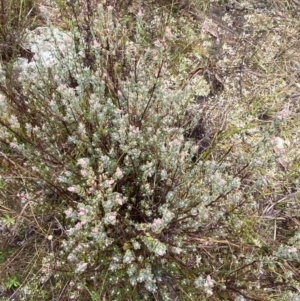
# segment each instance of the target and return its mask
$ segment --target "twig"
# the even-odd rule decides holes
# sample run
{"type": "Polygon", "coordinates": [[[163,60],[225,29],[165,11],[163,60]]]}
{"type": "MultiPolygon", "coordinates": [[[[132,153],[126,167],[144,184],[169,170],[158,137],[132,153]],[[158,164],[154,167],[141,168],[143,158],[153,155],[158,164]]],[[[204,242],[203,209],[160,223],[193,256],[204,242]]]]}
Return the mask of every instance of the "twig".
{"type": "Polygon", "coordinates": [[[294,197],[300,196],[300,191],[295,191],[297,192],[291,193],[276,201],[264,210],[264,214],[271,211],[276,205],[288,199],[290,199],[294,197]]]}

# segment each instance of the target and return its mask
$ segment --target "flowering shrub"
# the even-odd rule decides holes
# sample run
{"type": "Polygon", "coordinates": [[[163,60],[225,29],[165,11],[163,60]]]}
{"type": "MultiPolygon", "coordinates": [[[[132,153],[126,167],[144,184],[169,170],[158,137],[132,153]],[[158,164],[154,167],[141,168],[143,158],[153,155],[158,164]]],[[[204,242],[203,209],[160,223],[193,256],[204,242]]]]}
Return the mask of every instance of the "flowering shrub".
{"type": "MultiPolygon", "coordinates": [[[[193,101],[193,89],[175,89],[170,81],[165,55],[160,48],[146,47],[141,52],[138,37],[135,46],[123,33],[123,25],[112,23],[112,9],[105,10],[100,6],[93,30],[94,39],[88,46],[84,40],[78,40],[66,55],[62,54],[50,70],[36,60],[37,72],[30,77],[22,76],[22,109],[1,122],[3,131],[1,137],[12,151],[20,157],[28,172],[45,190],[50,189],[60,196],[59,206],[66,218],[65,233],[60,253],[75,274],[93,273],[99,269],[98,281],[103,270],[110,273],[110,285],[117,287],[127,286],[125,279],[127,274],[130,285],[142,287],[150,293],[156,293],[159,286],[163,286],[163,265],[168,255],[186,253],[182,247],[180,228],[177,228],[179,219],[183,229],[194,222],[194,214],[190,217],[190,210],[196,211],[204,206],[200,199],[194,200],[187,195],[185,189],[203,163],[194,164],[192,160],[197,150],[194,141],[185,140],[186,122],[190,128],[200,118],[201,110],[193,101]],[[87,46],[93,61],[91,67],[87,54],[87,46]],[[184,115],[188,110],[192,117],[188,121],[184,115]],[[109,39],[102,37],[103,32],[109,39]],[[120,52],[125,46],[126,52],[120,52]]],[[[45,193],[35,204],[41,204],[49,202],[45,193]]],[[[137,31],[141,30],[143,23],[140,16],[137,22],[137,31]]],[[[9,115],[10,106],[3,99],[3,105],[9,115]]],[[[111,294],[115,299],[120,292],[112,290],[111,294]]],[[[73,36],[80,34],[73,26],[73,36]]],[[[23,202],[32,202],[30,197],[23,202]]],[[[59,261],[53,265],[61,265],[59,261]]]]}
{"type": "MultiPolygon", "coordinates": [[[[260,287],[261,283],[273,283],[278,276],[273,267],[287,260],[293,262],[299,261],[297,236],[270,251],[263,237],[259,235],[257,191],[263,190],[266,180],[260,174],[260,168],[273,168],[277,160],[272,155],[272,136],[287,115],[281,112],[280,118],[264,128],[262,132],[254,136],[252,146],[236,158],[232,157],[224,142],[225,138],[239,139],[239,133],[220,132],[204,151],[199,146],[199,125],[206,115],[203,104],[195,101],[195,95],[209,95],[208,85],[203,78],[182,83],[182,75],[175,76],[170,65],[175,34],[168,25],[154,34],[154,42],[151,35],[156,24],[144,22],[142,11],[138,11],[133,29],[127,29],[123,19],[115,19],[113,8],[99,5],[95,11],[87,4],[86,11],[81,11],[73,3],[72,16],[69,20],[70,32],[66,50],[57,44],[56,59],[47,67],[35,57],[36,72],[20,76],[18,88],[9,86],[9,73],[0,69],[1,88],[0,105],[2,111],[0,135],[2,161],[14,177],[3,177],[3,188],[9,199],[16,199],[25,212],[33,212],[36,229],[47,241],[31,286],[25,284],[23,293],[37,301],[34,283],[46,289],[51,285],[52,294],[49,298],[60,300],[62,294],[71,300],[209,300],[214,297],[218,300],[244,300],[246,288],[260,287]],[[216,150],[213,155],[213,144],[218,142],[216,150]]],[[[287,273],[280,279],[290,279],[293,275],[287,273]]]]}

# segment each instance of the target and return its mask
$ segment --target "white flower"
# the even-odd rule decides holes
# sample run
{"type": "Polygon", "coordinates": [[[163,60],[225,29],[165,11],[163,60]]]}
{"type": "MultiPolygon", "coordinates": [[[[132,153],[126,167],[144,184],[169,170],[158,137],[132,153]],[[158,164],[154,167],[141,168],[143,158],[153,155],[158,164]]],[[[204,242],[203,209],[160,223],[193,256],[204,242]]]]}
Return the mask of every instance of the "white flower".
{"type": "Polygon", "coordinates": [[[120,168],[118,166],[115,173],[117,179],[121,179],[123,176],[123,174],[120,168]]]}
{"type": "Polygon", "coordinates": [[[82,158],[78,160],[77,163],[79,165],[84,169],[89,165],[89,159],[87,158],[82,158]]]}
{"type": "Polygon", "coordinates": [[[144,15],[140,9],[137,14],[137,17],[142,18],[144,15]]]}
{"type": "Polygon", "coordinates": [[[116,218],[117,214],[116,212],[108,212],[110,213],[106,214],[104,221],[105,221],[105,224],[109,224],[114,225],[116,224],[117,220],[116,218]]]}
{"type": "Polygon", "coordinates": [[[288,253],[293,253],[297,252],[297,248],[296,247],[292,247],[288,249],[288,253]]]}
{"type": "Polygon", "coordinates": [[[277,118],[280,120],[282,120],[288,117],[290,113],[289,110],[289,108],[284,108],[284,109],[280,111],[277,115],[277,118]]]}
{"type": "Polygon", "coordinates": [[[157,252],[157,253],[159,256],[163,256],[166,252],[165,250],[161,249],[160,248],[157,252]]]}
{"type": "Polygon", "coordinates": [[[77,266],[75,270],[75,273],[81,273],[85,271],[87,267],[88,264],[85,262],[80,262],[77,266]]]}
{"type": "Polygon", "coordinates": [[[89,211],[85,208],[81,207],[79,210],[78,216],[79,214],[79,216],[83,216],[87,214],[88,212],[89,211]]]}
{"type": "Polygon", "coordinates": [[[63,212],[65,213],[67,218],[71,217],[72,213],[73,213],[73,209],[71,208],[68,209],[63,212]]]}
{"type": "Polygon", "coordinates": [[[76,190],[77,189],[73,186],[69,187],[66,189],[71,192],[75,192],[76,190]]]}
{"type": "Polygon", "coordinates": [[[130,263],[134,260],[134,256],[131,250],[127,250],[123,258],[123,263],[130,263]]]}
{"type": "Polygon", "coordinates": [[[10,120],[9,118],[9,122],[11,126],[13,129],[17,129],[20,128],[20,125],[18,120],[16,116],[15,115],[11,115],[10,120]]]}

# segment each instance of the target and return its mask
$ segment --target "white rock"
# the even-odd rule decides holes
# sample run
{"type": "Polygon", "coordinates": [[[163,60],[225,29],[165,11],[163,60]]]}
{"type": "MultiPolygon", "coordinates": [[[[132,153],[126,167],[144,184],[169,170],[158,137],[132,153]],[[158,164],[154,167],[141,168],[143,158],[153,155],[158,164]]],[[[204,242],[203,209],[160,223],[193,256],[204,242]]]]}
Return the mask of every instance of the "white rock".
{"type": "Polygon", "coordinates": [[[70,50],[73,46],[73,40],[70,34],[62,31],[56,28],[44,27],[39,27],[34,30],[27,33],[23,47],[30,50],[34,55],[32,59],[30,60],[24,58],[20,58],[16,61],[15,66],[16,70],[20,71],[19,75],[28,77],[28,75],[32,74],[37,72],[39,66],[47,67],[51,67],[57,63],[60,57],[67,55],[70,50]]]}

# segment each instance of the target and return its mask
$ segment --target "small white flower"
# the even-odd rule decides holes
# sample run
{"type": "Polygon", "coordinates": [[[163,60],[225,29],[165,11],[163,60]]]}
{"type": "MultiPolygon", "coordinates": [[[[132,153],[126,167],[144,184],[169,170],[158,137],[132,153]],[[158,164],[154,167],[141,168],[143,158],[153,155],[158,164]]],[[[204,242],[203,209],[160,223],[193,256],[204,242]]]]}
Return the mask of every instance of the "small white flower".
{"type": "Polygon", "coordinates": [[[137,14],[137,17],[142,18],[144,15],[140,9],[137,14]]]}
{"type": "Polygon", "coordinates": [[[75,192],[76,190],[77,189],[73,186],[69,187],[66,189],[71,192],[75,192]]]}
{"type": "Polygon", "coordinates": [[[159,256],[162,256],[166,253],[165,250],[159,249],[157,253],[159,256]]]}
{"type": "Polygon", "coordinates": [[[86,176],[87,175],[87,171],[85,170],[81,170],[80,172],[82,176],[86,176]]]}
{"type": "Polygon", "coordinates": [[[123,201],[120,195],[118,194],[116,197],[116,201],[118,205],[122,205],[123,203],[123,201]]]}
{"type": "Polygon", "coordinates": [[[292,247],[288,249],[288,253],[296,253],[297,252],[297,248],[296,247],[292,247]]]}
{"type": "Polygon", "coordinates": [[[83,216],[87,214],[88,212],[89,211],[85,208],[81,207],[80,209],[79,207],[79,213],[78,214],[79,216],[83,216]]]}
{"type": "Polygon", "coordinates": [[[75,273],[81,273],[85,271],[87,267],[88,264],[85,262],[80,262],[77,266],[75,270],[75,273]]]}
{"type": "Polygon", "coordinates": [[[89,165],[89,159],[87,158],[82,158],[78,160],[77,163],[79,165],[84,169],[85,168],[89,165]]]}
{"type": "Polygon", "coordinates": [[[134,260],[134,256],[131,250],[127,250],[125,254],[123,259],[123,263],[130,263],[134,260]]]}
{"type": "Polygon", "coordinates": [[[284,109],[280,111],[277,115],[277,118],[280,120],[282,120],[288,117],[290,113],[289,110],[289,108],[284,108],[284,109]]]}
{"type": "Polygon", "coordinates": [[[117,178],[117,179],[121,179],[123,176],[123,174],[120,168],[118,166],[115,173],[115,174],[117,178]]]}
{"type": "Polygon", "coordinates": [[[68,209],[63,212],[65,213],[67,218],[71,217],[72,213],[73,213],[73,209],[71,208],[68,209]]]}
{"type": "Polygon", "coordinates": [[[107,214],[105,218],[105,223],[108,224],[115,225],[117,221],[116,217],[117,215],[117,213],[115,212],[111,212],[107,214]]]}

